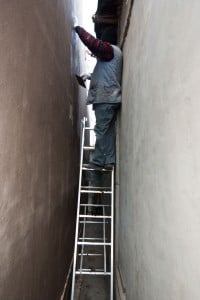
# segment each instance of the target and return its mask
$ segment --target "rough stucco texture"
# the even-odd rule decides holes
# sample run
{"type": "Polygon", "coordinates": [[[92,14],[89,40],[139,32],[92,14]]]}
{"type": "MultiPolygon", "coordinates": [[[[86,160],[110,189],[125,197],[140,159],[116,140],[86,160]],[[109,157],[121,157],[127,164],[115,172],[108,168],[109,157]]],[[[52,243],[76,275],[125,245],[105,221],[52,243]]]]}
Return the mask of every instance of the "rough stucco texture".
{"type": "Polygon", "coordinates": [[[73,74],[73,60],[75,49],[70,46],[72,37],[71,26],[71,15],[73,8],[73,2],[68,1],[26,0],[2,1],[1,2],[0,17],[0,161],[0,300],[26,300],[31,299],[54,300],[60,298],[71,259],[74,236],[74,220],[78,164],[78,144],[76,112],[77,111],[76,86],[73,74]]]}
{"type": "Polygon", "coordinates": [[[200,91],[200,41],[199,37],[200,27],[200,2],[196,0],[192,1],[136,0],[134,4],[128,34],[124,48],[123,99],[120,122],[120,195],[119,204],[120,218],[118,226],[119,234],[119,255],[118,262],[126,289],[127,300],[200,300],[200,294],[200,186],[200,103],[199,99],[200,91]]]}

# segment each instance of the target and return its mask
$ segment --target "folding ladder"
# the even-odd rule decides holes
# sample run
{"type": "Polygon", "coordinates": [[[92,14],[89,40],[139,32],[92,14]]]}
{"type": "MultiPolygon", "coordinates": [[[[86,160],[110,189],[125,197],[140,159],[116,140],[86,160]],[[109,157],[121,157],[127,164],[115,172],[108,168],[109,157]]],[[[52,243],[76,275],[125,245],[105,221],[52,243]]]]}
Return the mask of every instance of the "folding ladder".
{"type": "Polygon", "coordinates": [[[105,276],[108,278],[110,291],[107,299],[113,300],[113,265],[114,261],[113,254],[114,232],[114,167],[110,170],[102,169],[98,171],[88,166],[85,162],[88,158],[90,151],[94,149],[88,142],[87,138],[90,132],[95,129],[86,126],[86,117],[82,121],[82,129],[81,148],[80,163],[79,182],[78,193],[77,212],[75,237],[74,254],[72,279],[71,300],[75,300],[75,291],[77,279],[81,276],[89,275],[94,276],[105,276]],[[85,174],[100,174],[102,180],[105,179],[106,184],[101,184],[101,186],[96,186],[88,180],[89,183],[85,183],[85,174]],[[93,266],[95,262],[97,265],[93,266]],[[92,232],[95,227],[94,233],[92,232]],[[92,261],[92,268],[91,265],[91,259],[92,261]]]}

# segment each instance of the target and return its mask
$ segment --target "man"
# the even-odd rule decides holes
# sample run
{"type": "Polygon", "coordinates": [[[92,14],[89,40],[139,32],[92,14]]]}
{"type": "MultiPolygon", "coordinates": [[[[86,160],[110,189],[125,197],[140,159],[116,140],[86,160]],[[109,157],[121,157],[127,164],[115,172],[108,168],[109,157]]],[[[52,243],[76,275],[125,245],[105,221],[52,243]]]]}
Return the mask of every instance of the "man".
{"type": "Polygon", "coordinates": [[[87,104],[93,104],[93,108],[95,112],[96,120],[95,130],[96,138],[95,149],[89,164],[91,168],[98,169],[105,168],[110,169],[115,163],[115,123],[117,110],[119,109],[121,102],[121,88],[122,56],[120,48],[116,46],[117,42],[117,37],[115,28],[111,27],[107,28],[102,34],[101,39],[97,39],[87,32],[80,26],[75,26],[74,28],[79,37],[97,59],[97,63],[91,76],[91,81],[87,100],[87,104]]]}

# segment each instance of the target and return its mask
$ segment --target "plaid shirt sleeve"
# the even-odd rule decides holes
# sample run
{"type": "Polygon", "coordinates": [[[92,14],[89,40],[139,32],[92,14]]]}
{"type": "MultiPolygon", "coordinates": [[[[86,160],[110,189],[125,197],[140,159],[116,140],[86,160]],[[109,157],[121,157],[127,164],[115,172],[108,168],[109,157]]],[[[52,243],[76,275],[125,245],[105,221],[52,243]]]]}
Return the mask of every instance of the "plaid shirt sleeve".
{"type": "Polygon", "coordinates": [[[103,41],[94,37],[89,33],[79,26],[76,26],[75,29],[81,40],[95,56],[104,61],[109,61],[113,59],[114,55],[114,53],[113,48],[111,44],[107,42],[103,42],[103,41]]]}

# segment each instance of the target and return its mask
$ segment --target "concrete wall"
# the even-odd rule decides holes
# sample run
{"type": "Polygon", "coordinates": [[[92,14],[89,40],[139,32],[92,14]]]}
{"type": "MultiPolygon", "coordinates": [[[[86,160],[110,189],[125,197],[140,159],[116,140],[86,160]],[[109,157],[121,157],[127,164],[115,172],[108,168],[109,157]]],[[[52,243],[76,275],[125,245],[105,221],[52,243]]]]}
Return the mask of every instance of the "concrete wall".
{"type": "Polygon", "coordinates": [[[196,300],[200,299],[200,186],[200,87],[199,81],[200,75],[200,2],[196,0],[191,1],[141,0],[135,0],[133,7],[128,34],[124,46],[123,103],[119,122],[120,154],[120,173],[119,184],[120,196],[118,204],[119,208],[118,231],[118,271],[120,271],[122,283],[126,290],[126,299],[133,300],[196,300]]]}
{"type": "Polygon", "coordinates": [[[54,300],[60,298],[71,259],[74,236],[74,222],[77,190],[78,152],[79,141],[77,121],[78,100],[77,95],[77,84],[74,80],[74,73],[79,67],[74,58],[76,54],[75,42],[71,29],[71,20],[74,7],[74,1],[55,0],[15,0],[11,1],[3,0],[1,4],[0,15],[0,134],[0,300],[27,300],[31,299],[54,300]]]}

